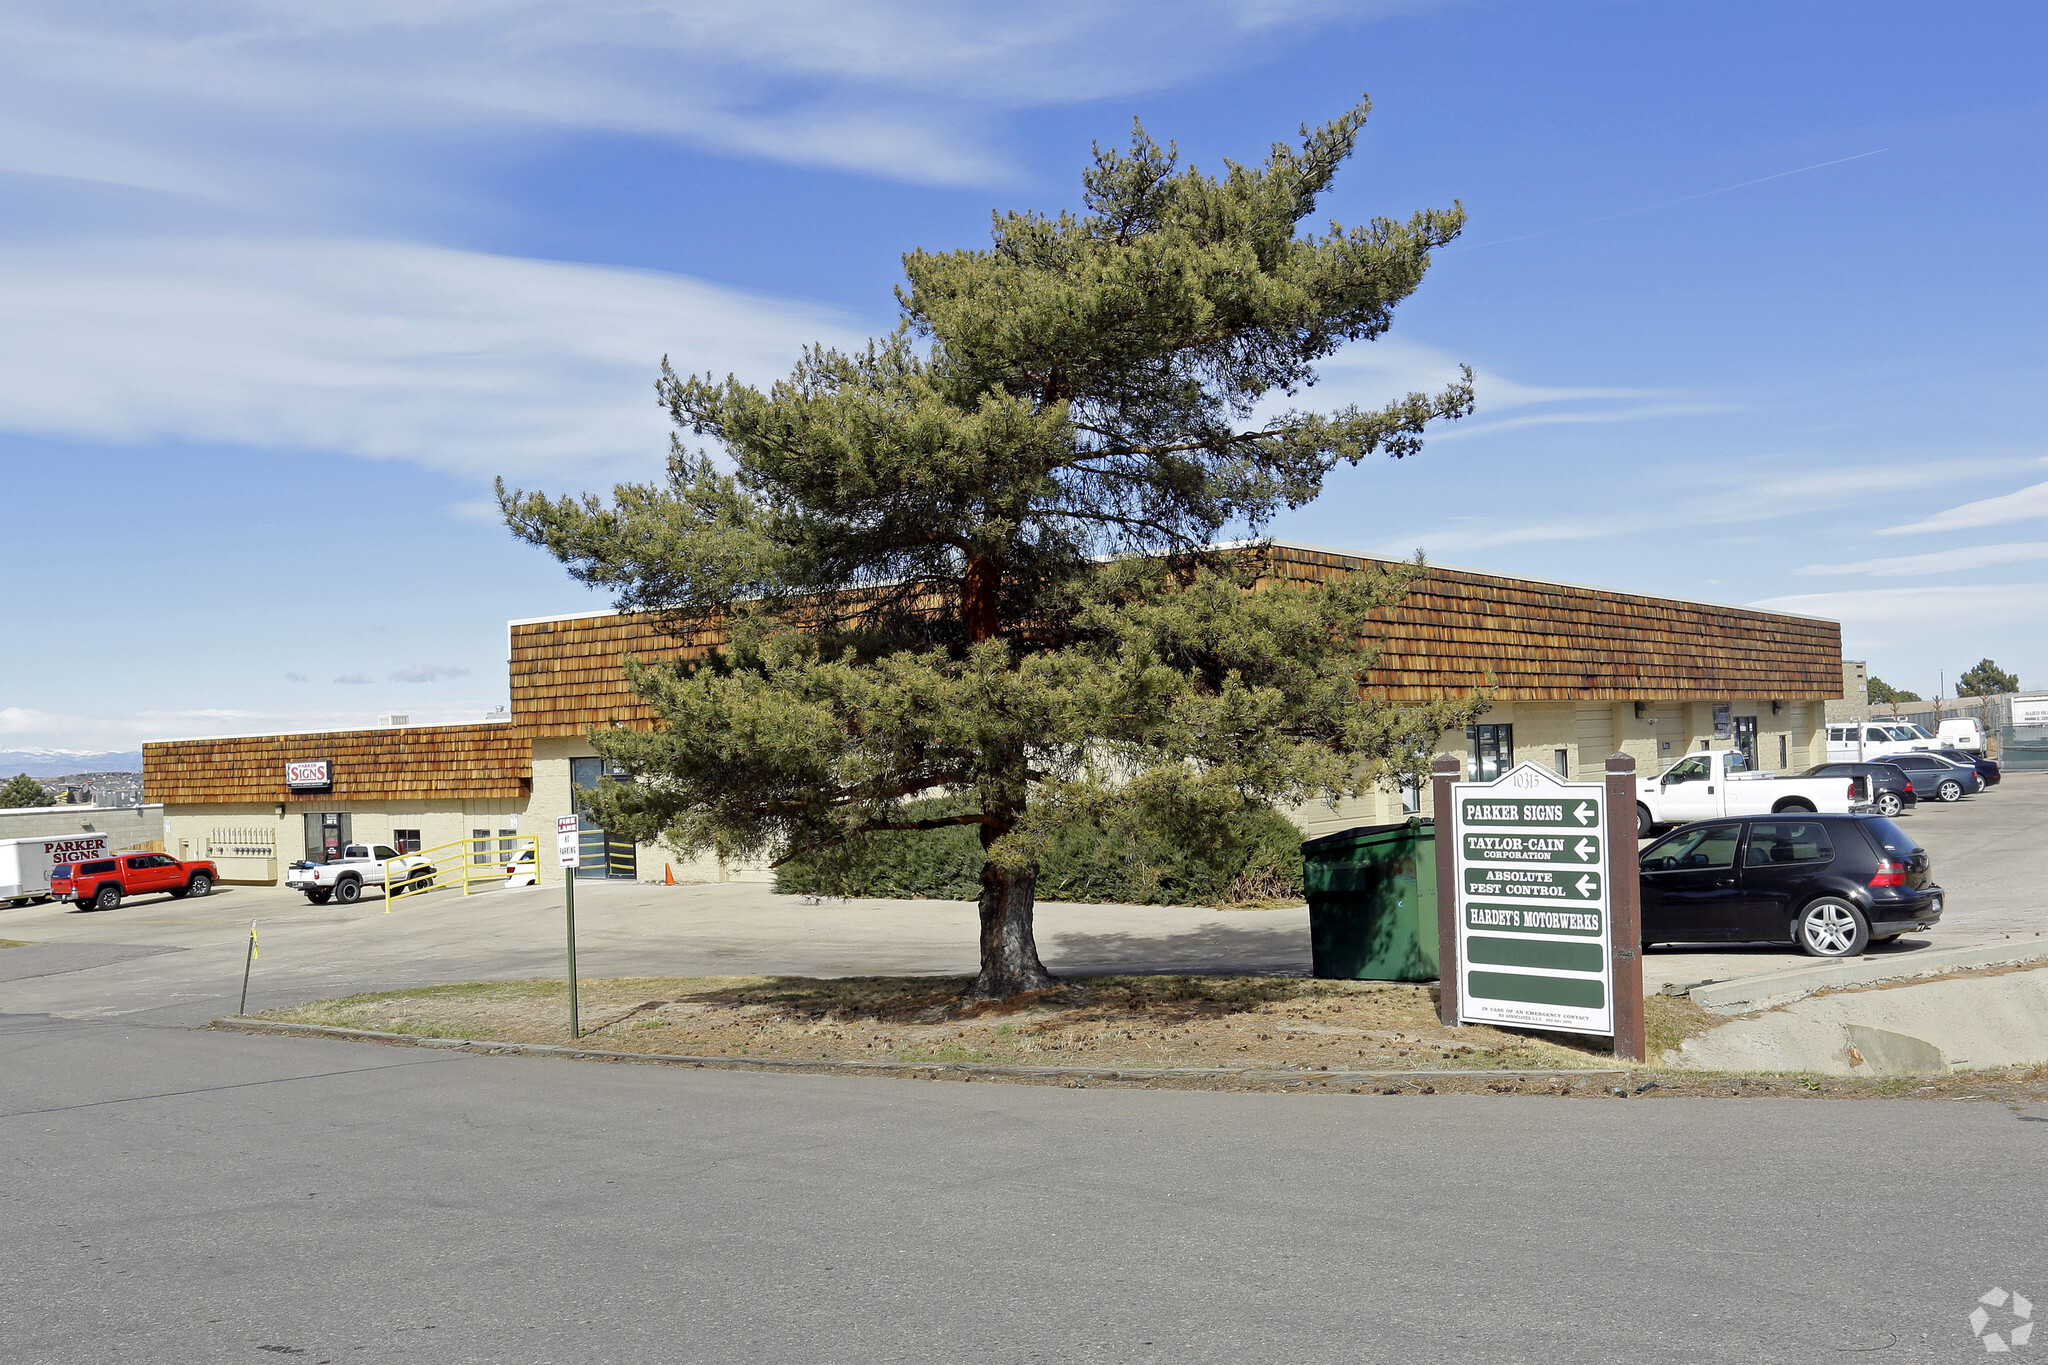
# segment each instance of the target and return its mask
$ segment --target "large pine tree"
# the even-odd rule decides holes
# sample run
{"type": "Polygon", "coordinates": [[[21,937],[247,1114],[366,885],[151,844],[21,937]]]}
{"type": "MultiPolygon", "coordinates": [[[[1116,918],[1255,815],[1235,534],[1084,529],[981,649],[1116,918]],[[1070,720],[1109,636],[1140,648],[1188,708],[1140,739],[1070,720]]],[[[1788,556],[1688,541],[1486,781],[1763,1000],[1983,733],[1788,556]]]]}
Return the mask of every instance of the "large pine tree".
{"type": "Polygon", "coordinates": [[[628,671],[660,722],[651,732],[597,731],[591,742],[636,775],[595,798],[605,827],[728,858],[787,855],[885,831],[973,824],[981,840],[981,970],[969,998],[1003,997],[1051,985],[1032,938],[1036,852],[1059,822],[1130,802],[1192,841],[1247,805],[1334,798],[1418,776],[1443,731],[1467,722],[1473,698],[1402,710],[1365,694],[1368,617],[1406,594],[1403,569],[1293,587],[1264,574],[1258,543],[1218,548],[1219,535],[1253,536],[1277,510],[1310,502],[1337,463],[1414,454],[1427,423],[1471,410],[1470,380],[1373,410],[1302,411],[1283,405],[1343,343],[1377,338],[1463,220],[1458,207],[1317,233],[1301,227],[1351,150],[1368,111],[1365,103],[1252,167],[1204,176],[1136,129],[1128,152],[1096,151],[1080,215],[998,214],[988,249],[908,253],[898,330],[853,354],[815,348],[772,390],[663,370],[658,389],[681,429],[717,442],[723,462],[676,441],[665,484],[619,486],[609,501],[498,490],[508,525],[632,609],[658,611],[679,635],[714,631],[716,649],[628,671]]]}

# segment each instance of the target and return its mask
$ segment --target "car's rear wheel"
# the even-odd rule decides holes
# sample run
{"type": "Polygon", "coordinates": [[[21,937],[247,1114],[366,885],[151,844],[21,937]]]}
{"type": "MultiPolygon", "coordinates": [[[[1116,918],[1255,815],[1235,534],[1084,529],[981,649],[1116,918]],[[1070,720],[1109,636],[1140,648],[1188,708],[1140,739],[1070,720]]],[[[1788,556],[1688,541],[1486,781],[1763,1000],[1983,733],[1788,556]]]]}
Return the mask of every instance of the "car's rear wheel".
{"type": "Polygon", "coordinates": [[[1790,812],[1813,813],[1815,808],[1806,801],[1793,799],[1778,803],[1773,809],[1773,813],[1786,813],[1790,812]]]}
{"type": "Polygon", "coordinates": [[[1945,803],[1953,803],[1961,800],[1964,794],[1963,790],[1959,782],[1953,779],[1942,780],[1937,790],[1938,798],[1945,803]]]}
{"type": "Polygon", "coordinates": [[[188,884],[187,890],[190,896],[201,897],[209,894],[213,886],[212,878],[206,874],[201,873],[193,876],[188,884]]]}
{"type": "Polygon", "coordinates": [[[1845,958],[1861,954],[1869,945],[1869,930],[1867,921],[1859,909],[1847,901],[1832,897],[1823,897],[1809,904],[1801,913],[1795,925],[1795,938],[1802,951],[1813,956],[1827,958],[1845,958]]]}
{"type": "Polygon", "coordinates": [[[109,885],[98,888],[90,902],[95,910],[108,911],[118,908],[122,899],[122,891],[118,886],[109,885]]]}
{"type": "Polygon", "coordinates": [[[360,899],[361,887],[359,880],[352,878],[340,881],[333,890],[333,900],[343,904],[354,904],[360,899]]]}
{"type": "Polygon", "coordinates": [[[1875,804],[1878,812],[1885,817],[1897,816],[1903,809],[1903,799],[1897,792],[1886,791],[1879,794],[1875,804]]]}
{"type": "Polygon", "coordinates": [[[1638,839],[1650,838],[1653,829],[1653,824],[1649,810],[1646,805],[1639,803],[1637,807],[1638,829],[1638,839]]]}

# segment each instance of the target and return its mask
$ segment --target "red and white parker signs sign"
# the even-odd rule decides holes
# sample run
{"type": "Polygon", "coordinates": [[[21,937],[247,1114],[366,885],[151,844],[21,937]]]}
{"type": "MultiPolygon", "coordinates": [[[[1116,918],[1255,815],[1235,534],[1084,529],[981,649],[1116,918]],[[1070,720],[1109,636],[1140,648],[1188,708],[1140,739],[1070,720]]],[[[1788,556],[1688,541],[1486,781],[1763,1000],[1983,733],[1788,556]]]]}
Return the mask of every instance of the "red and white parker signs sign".
{"type": "Polygon", "coordinates": [[[288,761],[286,765],[286,783],[289,788],[326,787],[332,785],[332,761],[327,759],[288,761]]]}
{"type": "Polygon", "coordinates": [[[52,839],[42,842],[43,853],[48,863],[59,864],[109,857],[109,836],[104,833],[52,839]]]}

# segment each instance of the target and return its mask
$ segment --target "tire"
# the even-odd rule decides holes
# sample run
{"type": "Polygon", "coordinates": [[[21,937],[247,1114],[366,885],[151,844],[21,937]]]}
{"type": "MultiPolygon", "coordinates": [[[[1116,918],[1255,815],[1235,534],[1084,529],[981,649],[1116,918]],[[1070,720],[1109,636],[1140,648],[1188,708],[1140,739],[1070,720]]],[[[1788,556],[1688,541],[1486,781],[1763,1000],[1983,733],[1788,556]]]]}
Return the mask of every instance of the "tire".
{"type": "Polygon", "coordinates": [[[1937,798],[1944,803],[1954,803],[1960,801],[1964,794],[1963,790],[1959,782],[1953,779],[1945,779],[1940,784],[1937,790],[1937,798]]]}
{"type": "Polygon", "coordinates": [[[121,889],[113,884],[98,887],[91,901],[93,908],[100,911],[110,911],[119,907],[123,897],[121,889]]]}
{"type": "Polygon", "coordinates": [[[1794,925],[1795,940],[1802,951],[1808,955],[1825,958],[1847,958],[1862,954],[1870,944],[1868,922],[1860,910],[1848,901],[1833,897],[1822,897],[1808,904],[1801,912],[1794,925]]]}
{"type": "Polygon", "coordinates": [[[1899,793],[1888,791],[1880,793],[1875,803],[1876,809],[1879,814],[1886,817],[1895,817],[1903,811],[1903,801],[1899,793]]]}
{"type": "Polygon", "coordinates": [[[325,889],[305,892],[306,897],[311,904],[318,906],[327,904],[332,897],[332,892],[325,889]]]}
{"type": "Polygon", "coordinates": [[[1807,801],[1794,799],[1782,802],[1773,808],[1773,814],[1797,812],[1802,813],[1814,813],[1814,807],[1807,801]]]}
{"type": "Polygon", "coordinates": [[[347,878],[337,883],[332,894],[335,901],[342,904],[354,904],[361,898],[361,882],[354,878],[347,878]]]}
{"type": "Polygon", "coordinates": [[[203,897],[209,894],[213,886],[213,879],[204,872],[193,876],[186,889],[188,895],[196,897],[203,897]]]}
{"type": "Polygon", "coordinates": [[[1649,838],[1653,832],[1654,826],[1648,807],[1638,802],[1637,809],[1638,839],[1644,839],[1649,838]]]}

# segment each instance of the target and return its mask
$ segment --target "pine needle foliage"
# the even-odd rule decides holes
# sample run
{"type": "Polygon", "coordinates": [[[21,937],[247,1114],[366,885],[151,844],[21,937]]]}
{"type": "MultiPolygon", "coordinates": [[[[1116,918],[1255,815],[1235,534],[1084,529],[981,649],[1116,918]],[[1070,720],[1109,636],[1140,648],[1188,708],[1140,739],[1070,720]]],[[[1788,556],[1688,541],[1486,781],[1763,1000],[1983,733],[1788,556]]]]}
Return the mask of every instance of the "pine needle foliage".
{"type": "Polygon", "coordinates": [[[1337,464],[1415,454],[1427,424],[1471,410],[1471,378],[1376,409],[1289,406],[1340,345],[1378,337],[1463,220],[1459,207],[1315,232],[1302,226],[1354,146],[1368,108],[1365,104],[1272,150],[1264,164],[1206,176],[1137,128],[1126,151],[1095,150],[1079,214],[998,213],[989,248],[906,254],[899,327],[855,353],[814,347],[768,392],[731,379],[662,372],[657,389],[681,431],[717,443],[722,460],[674,439],[667,481],[574,499],[499,488],[507,525],[629,609],[659,612],[682,636],[712,627],[723,642],[707,656],[627,669],[660,723],[655,730],[594,732],[591,742],[636,779],[601,787],[594,808],[605,827],[689,851],[783,860],[880,833],[966,828],[978,836],[982,966],[969,998],[1003,997],[1051,985],[1034,945],[1031,908],[1044,851],[1064,827],[1139,810],[1149,826],[1198,848],[1253,811],[1418,779],[1441,734],[1470,720],[1483,698],[1399,709],[1364,694],[1370,617],[1406,596],[1413,566],[1367,571],[1314,587],[1277,582],[1256,540],[1217,549],[1222,534],[1256,535],[1277,511],[1310,502],[1337,464]]]}

